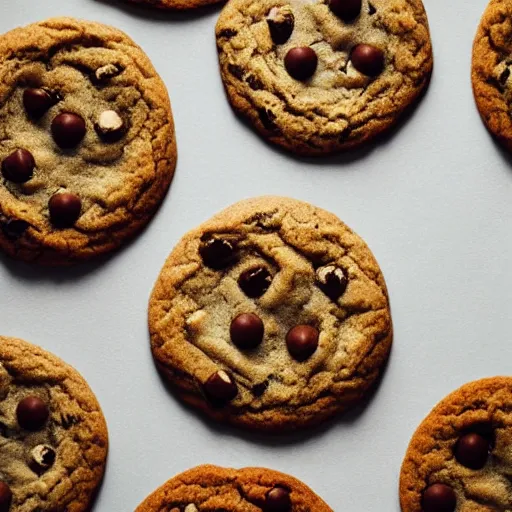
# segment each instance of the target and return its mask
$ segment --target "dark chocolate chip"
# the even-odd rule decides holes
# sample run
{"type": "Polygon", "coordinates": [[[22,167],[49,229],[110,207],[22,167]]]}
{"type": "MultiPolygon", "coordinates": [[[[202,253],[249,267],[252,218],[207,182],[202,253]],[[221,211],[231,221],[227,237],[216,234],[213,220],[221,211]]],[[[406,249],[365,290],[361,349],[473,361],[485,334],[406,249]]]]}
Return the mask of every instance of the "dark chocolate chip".
{"type": "Polygon", "coordinates": [[[323,267],[318,268],[316,272],[316,279],[318,287],[332,300],[335,301],[345,292],[348,282],[347,276],[343,269],[340,268],[333,265],[328,265],[323,267]]]}
{"type": "Polygon", "coordinates": [[[267,21],[272,41],[276,44],[284,44],[290,37],[294,28],[294,16],[289,7],[281,7],[283,8],[273,7],[267,17],[267,21]]]}
{"type": "Polygon", "coordinates": [[[231,38],[235,36],[238,32],[236,30],[227,28],[229,29],[224,29],[219,32],[219,37],[231,38]]]}
{"type": "Polygon", "coordinates": [[[79,197],[73,193],[61,192],[62,193],[57,193],[52,196],[49,201],[49,207],[50,219],[53,225],[60,228],[64,228],[73,226],[81,214],[81,201],[79,197]]]}
{"type": "Polygon", "coordinates": [[[293,358],[299,361],[303,361],[309,358],[316,350],[318,346],[319,333],[317,329],[308,325],[297,325],[288,331],[286,338],[286,342],[289,353],[291,354],[293,358]]]}
{"type": "Polygon", "coordinates": [[[73,113],[65,112],[56,116],[53,120],[51,126],[52,135],[54,140],[59,147],[66,149],[72,148],[78,145],[84,137],[86,133],[86,125],[84,119],[80,116],[73,113]]]}
{"type": "Polygon", "coordinates": [[[309,47],[296,47],[289,50],[284,59],[285,66],[287,71],[292,78],[303,81],[311,77],[315,72],[317,67],[318,61],[315,51],[309,47]]]}
{"type": "Polygon", "coordinates": [[[228,266],[235,260],[235,248],[233,243],[223,238],[210,238],[202,243],[199,249],[199,251],[205,265],[213,269],[219,270],[228,266]]]}
{"type": "Polygon", "coordinates": [[[272,282],[272,278],[268,270],[263,267],[256,268],[247,270],[241,274],[238,280],[238,284],[242,290],[248,297],[253,298],[261,297],[267,290],[272,282]]]}
{"type": "Polygon", "coordinates": [[[382,50],[373,46],[365,44],[360,44],[353,48],[351,55],[351,60],[354,66],[359,72],[368,76],[377,76],[384,70],[384,54],[382,50]]]}
{"type": "Polygon", "coordinates": [[[31,454],[31,458],[30,465],[33,470],[38,473],[41,473],[49,469],[54,463],[56,458],[56,454],[54,449],[47,445],[38,445],[32,449],[31,454]]]}
{"type": "Polygon", "coordinates": [[[249,75],[246,79],[246,81],[253,90],[259,90],[263,89],[263,83],[257,78],[253,75],[249,75]]]}
{"type": "Polygon", "coordinates": [[[362,0],[329,0],[329,6],[332,12],[341,19],[346,22],[350,22],[354,20],[358,17],[361,11],[362,5],[362,0]]]}
{"type": "Polygon", "coordinates": [[[240,66],[232,64],[228,64],[228,69],[231,74],[237,78],[237,79],[242,80],[244,75],[244,70],[240,66]]]}
{"type": "Polygon", "coordinates": [[[102,112],[99,116],[98,120],[95,124],[95,129],[99,136],[106,142],[117,142],[126,132],[124,120],[114,110],[108,110],[102,112]]]}
{"type": "Polygon", "coordinates": [[[9,486],[4,482],[0,480],[0,512],[7,512],[10,508],[12,500],[12,492],[9,486]]]}
{"type": "Polygon", "coordinates": [[[223,370],[219,370],[210,376],[204,385],[204,391],[207,397],[214,406],[221,406],[225,405],[233,399],[235,398],[238,393],[237,385],[229,374],[223,370]]]}
{"type": "Polygon", "coordinates": [[[1,224],[2,231],[7,239],[14,241],[18,240],[24,233],[29,226],[29,225],[26,221],[15,219],[11,219],[1,224]]]}
{"type": "Polygon", "coordinates": [[[31,179],[35,165],[35,161],[31,153],[25,149],[17,149],[2,161],[2,173],[4,178],[15,183],[23,183],[31,179]]]}
{"type": "Polygon", "coordinates": [[[507,81],[510,75],[510,70],[507,66],[501,74],[499,78],[500,82],[504,85],[507,81]]]}
{"type": "Polygon", "coordinates": [[[266,512],[289,512],[291,509],[291,505],[290,492],[286,489],[280,486],[276,486],[267,492],[265,501],[264,510],[266,512]]]}
{"type": "Polygon", "coordinates": [[[275,114],[271,110],[262,108],[258,110],[259,118],[265,129],[272,132],[275,132],[279,130],[278,126],[274,122],[276,118],[275,114]]]}
{"type": "Polygon", "coordinates": [[[455,447],[455,457],[459,463],[469,468],[477,470],[482,468],[486,463],[490,449],[490,446],[488,440],[478,434],[473,432],[460,437],[455,447]]]}
{"type": "Polygon", "coordinates": [[[51,93],[43,88],[27,88],[23,94],[23,105],[28,115],[36,119],[42,117],[48,110],[50,108],[59,101],[59,96],[51,93]]]}
{"type": "Polygon", "coordinates": [[[254,313],[242,313],[233,319],[230,328],[230,336],[232,343],[241,349],[252,349],[257,347],[263,341],[264,331],[264,325],[261,319],[254,313]]]}
{"type": "Polygon", "coordinates": [[[444,484],[436,483],[426,488],[423,494],[422,501],[422,512],[454,512],[456,507],[456,495],[452,488],[444,484]]]}
{"type": "Polygon", "coordinates": [[[374,15],[376,13],[376,9],[370,2],[368,5],[368,14],[370,15],[374,15]]]}
{"type": "Polygon", "coordinates": [[[28,396],[21,400],[18,404],[16,412],[18,423],[23,429],[34,431],[41,429],[47,421],[49,414],[48,408],[45,402],[40,398],[36,396],[28,396]]]}
{"type": "Polygon", "coordinates": [[[269,385],[269,381],[264,381],[264,382],[253,385],[252,389],[252,393],[257,397],[259,397],[263,395],[267,389],[269,385]]]}

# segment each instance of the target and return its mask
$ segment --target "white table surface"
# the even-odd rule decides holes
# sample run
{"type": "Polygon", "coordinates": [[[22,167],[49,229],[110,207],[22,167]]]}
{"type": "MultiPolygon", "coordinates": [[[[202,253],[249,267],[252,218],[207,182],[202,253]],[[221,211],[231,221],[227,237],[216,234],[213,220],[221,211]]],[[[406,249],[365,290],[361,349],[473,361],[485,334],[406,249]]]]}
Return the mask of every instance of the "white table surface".
{"type": "Polygon", "coordinates": [[[434,75],[427,94],[412,115],[392,135],[368,150],[322,160],[299,160],[266,145],[233,115],[225,98],[217,67],[214,27],[220,7],[189,14],[165,14],[101,0],[0,0],[0,32],[50,16],[71,15],[112,24],[128,33],[146,51],[169,89],[176,124],[179,159],[174,181],[159,213],[139,239],[105,262],[61,271],[35,268],[0,257],[0,334],[20,337],[45,347],[76,367],[89,382],[103,408],[108,423],[111,446],[105,481],[94,511],[129,512],[154,489],[176,473],[205,462],[228,466],[265,466],[293,474],[311,486],[336,512],[399,511],[397,485],[401,462],[413,430],[439,399],[460,385],[475,378],[511,373],[512,339],[510,326],[512,299],[512,161],[489,137],[474,106],[470,81],[471,45],[486,0],[426,0],[435,55],[434,75]],[[279,439],[265,438],[209,422],[182,406],[167,390],[154,369],[149,349],[146,314],[148,296],[167,254],[186,231],[238,199],[263,194],[290,195],[333,211],[366,240],[381,265],[389,288],[395,331],[391,359],[380,387],[366,407],[307,434],[279,439]]]}

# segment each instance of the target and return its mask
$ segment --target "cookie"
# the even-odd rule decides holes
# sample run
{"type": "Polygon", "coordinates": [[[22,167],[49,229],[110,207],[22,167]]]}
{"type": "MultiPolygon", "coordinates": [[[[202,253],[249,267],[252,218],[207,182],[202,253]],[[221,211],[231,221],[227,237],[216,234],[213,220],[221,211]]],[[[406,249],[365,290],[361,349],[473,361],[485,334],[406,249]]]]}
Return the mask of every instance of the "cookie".
{"type": "Polygon", "coordinates": [[[177,10],[192,9],[206,6],[221,2],[222,0],[124,0],[133,4],[138,4],[150,7],[154,7],[162,9],[171,9],[177,10]]]}
{"type": "Polygon", "coordinates": [[[304,202],[283,197],[261,197],[240,202],[226,209],[183,237],[168,258],[155,285],[149,304],[149,324],[152,351],[158,367],[184,400],[216,419],[255,429],[287,432],[291,429],[313,425],[360,401],[379,374],[389,354],[392,337],[392,326],[385,282],[377,263],[366,244],[334,215],[304,202]]]}
{"type": "Polygon", "coordinates": [[[486,9],[481,20],[474,42],[472,60],[472,82],[475,101],[484,123],[488,129],[508,150],[512,151],[512,119],[511,115],[512,103],[512,80],[511,76],[512,64],[512,4],[506,0],[492,0],[486,9]]]}
{"type": "Polygon", "coordinates": [[[468,383],[449,395],[438,404],[421,424],[411,439],[401,470],[400,481],[400,501],[403,512],[507,512],[512,510],[512,377],[494,377],[468,383]]]}
{"type": "Polygon", "coordinates": [[[136,512],[210,512],[214,511],[233,512],[332,512],[331,508],[303,483],[291,476],[265,468],[228,469],[211,465],[202,465],[180,474],[171,479],[145,499],[136,510],[136,512]]]}
{"type": "Polygon", "coordinates": [[[168,96],[164,85],[147,57],[135,43],[119,30],[96,23],[66,18],[56,18],[13,30],[0,37],[0,247],[17,259],[57,265],[88,259],[115,249],[141,229],[150,219],[163,199],[172,178],[176,162],[176,147],[173,122],[168,96]]]}
{"type": "Polygon", "coordinates": [[[61,511],[78,512],[87,510],[104,473],[108,445],[107,428],[99,404],[86,382],[77,371],[50,353],[19,339],[0,337],[0,512],[61,511]]]}
{"type": "Polygon", "coordinates": [[[371,139],[394,124],[404,110],[418,97],[429,81],[433,60],[427,17],[421,0],[264,0],[257,2],[250,0],[231,0],[222,11],[216,27],[216,34],[221,73],[228,98],[235,111],[249,120],[265,139],[296,153],[309,155],[322,154],[355,147],[371,139]]]}

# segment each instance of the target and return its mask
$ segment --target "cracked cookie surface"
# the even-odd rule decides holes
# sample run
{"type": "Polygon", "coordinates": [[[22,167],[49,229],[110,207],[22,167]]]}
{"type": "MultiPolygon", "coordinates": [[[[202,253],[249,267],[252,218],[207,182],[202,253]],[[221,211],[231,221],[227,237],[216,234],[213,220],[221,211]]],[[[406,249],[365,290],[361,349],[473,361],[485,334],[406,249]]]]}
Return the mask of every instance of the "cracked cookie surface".
{"type": "Polygon", "coordinates": [[[411,440],[402,466],[400,478],[400,501],[403,512],[510,512],[512,505],[512,377],[494,377],[468,383],[449,395],[436,406],[418,428],[411,440]]]}
{"type": "Polygon", "coordinates": [[[152,351],[157,365],[183,399],[216,419],[256,429],[281,431],[316,424],[359,401],[377,377],[389,354],[392,337],[392,326],[385,282],[377,263],[364,241],[332,214],[303,202],[283,197],[261,197],[240,202],[226,209],[183,237],[168,258],[155,285],[149,304],[149,324],[152,351]]]}
{"type": "Polygon", "coordinates": [[[474,40],[472,62],[472,82],[474,95],[479,112],[487,128],[508,150],[512,152],[512,80],[511,76],[512,64],[512,4],[505,0],[492,0],[487,7],[483,15],[474,40]]]}
{"type": "Polygon", "coordinates": [[[88,259],[115,249],[141,229],[150,219],[163,199],[172,178],[176,162],[176,147],[172,114],[166,88],[146,55],[130,38],[117,29],[96,23],[66,18],[55,18],[10,31],[0,37],[0,160],[2,165],[0,177],[0,246],[9,254],[19,259],[47,264],[65,264],[88,259]]]}
{"type": "Polygon", "coordinates": [[[22,340],[0,336],[0,510],[13,512],[54,511],[81,512],[87,509],[103,475],[108,446],[107,428],[98,402],[84,379],[71,367],[53,355],[22,340]]]}
{"type": "Polygon", "coordinates": [[[144,500],[135,512],[211,512],[216,511],[239,512],[332,512],[331,508],[303,483],[291,476],[265,468],[228,469],[211,465],[202,465],[184,472],[171,479],[144,500]]]}
{"type": "Polygon", "coordinates": [[[415,100],[429,81],[433,60],[427,18],[421,0],[325,0],[263,0],[259,2],[248,0],[232,0],[224,8],[217,23],[216,32],[221,74],[229,100],[234,109],[248,119],[265,138],[289,150],[304,154],[321,154],[354,147],[372,138],[392,125],[407,106],[415,100]]]}

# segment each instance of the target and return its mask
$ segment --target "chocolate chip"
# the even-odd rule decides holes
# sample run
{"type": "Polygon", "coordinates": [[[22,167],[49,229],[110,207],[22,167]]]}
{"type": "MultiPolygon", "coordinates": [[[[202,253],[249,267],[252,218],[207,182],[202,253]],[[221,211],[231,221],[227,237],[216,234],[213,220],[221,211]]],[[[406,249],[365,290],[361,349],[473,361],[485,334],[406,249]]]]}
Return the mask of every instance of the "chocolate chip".
{"type": "Polygon", "coordinates": [[[276,118],[275,114],[271,110],[262,108],[258,110],[259,118],[265,129],[272,132],[275,132],[279,130],[278,126],[274,122],[276,118]]]}
{"type": "Polygon", "coordinates": [[[333,265],[326,265],[328,266],[321,267],[317,269],[316,274],[317,285],[331,300],[336,301],[344,292],[348,284],[348,280],[344,270],[333,265]]]}
{"type": "Polygon", "coordinates": [[[469,433],[459,438],[455,448],[455,457],[460,464],[472,469],[481,469],[486,463],[490,448],[488,440],[476,433],[469,433]]]}
{"type": "Polygon", "coordinates": [[[53,448],[47,445],[38,445],[32,449],[31,454],[31,458],[30,465],[37,473],[41,473],[45,471],[51,467],[55,463],[56,454],[53,448]]]}
{"type": "Polygon", "coordinates": [[[276,486],[267,492],[265,500],[264,511],[267,512],[287,512],[291,510],[291,503],[290,494],[288,490],[280,486],[276,486]]]}
{"type": "Polygon", "coordinates": [[[84,119],[80,116],[73,113],[65,112],[56,116],[53,120],[51,125],[51,129],[54,140],[59,147],[66,149],[74,147],[80,143],[84,137],[86,132],[86,125],[84,119]]]}
{"type": "Polygon", "coordinates": [[[368,76],[377,76],[383,71],[384,65],[384,54],[382,50],[373,46],[365,44],[360,44],[353,48],[351,55],[351,60],[354,66],[359,72],[368,76]]]}
{"type": "Polygon", "coordinates": [[[332,12],[341,19],[346,22],[350,22],[357,18],[361,11],[362,5],[362,0],[329,0],[329,6],[332,12]]]}
{"type": "Polygon", "coordinates": [[[53,225],[60,228],[70,227],[73,226],[79,217],[81,212],[81,201],[79,197],[73,193],[61,192],[62,193],[57,193],[52,196],[49,201],[49,207],[50,219],[53,225]]]}
{"type": "Polygon", "coordinates": [[[230,327],[230,335],[232,343],[241,349],[252,349],[257,347],[263,341],[264,331],[264,325],[261,319],[254,313],[243,313],[234,318],[230,327]]]}
{"type": "Polygon", "coordinates": [[[58,95],[52,94],[48,91],[42,88],[27,88],[23,94],[23,105],[28,115],[36,119],[42,117],[53,105],[57,103],[59,99],[58,95]]]}
{"type": "Polygon", "coordinates": [[[7,512],[10,508],[12,500],[12,492],[9,486],[4,482],[0,480],[0,512],[7,512]]]}
{"type": "Polygon", "coordinates": [[[251,389],[253,394],[257,397],[259,397],[263,395],[267,389],[269,385],[269,381],[264,381],[264,382],[253,385],[251,389]]]}
{"type": "Polygon", "coordinates": [[[423,494],[422,503],[422,512],[454,512],[456,507],[456,497],[452,488],[444,484],[436,483],[426,488],[423,494]]]}
{"type": "Polygon", "coordinates": [[[249,75],[246,79],[246,81],[253,90],[259,90],[263,89],[263,83],[257,78],[253,75],[249,75]]]}
{"type": "Polygon", "coordinates": [[[209,398],[213,405],[219,406],[223,406],[236,397],[238,390],[236,384],[230,375],[223,370],[219,370],[210,376],[204,385],[204,391],[207,397],[209,398]]]}
{"type": "Polygon", "coordinates": [[[318,330],[311,326],[307,325],[298,325],[289,330],[286,336],[286,342],[289,353],[291,354],[293,358],[299,361],[303,361],[309,358],[317,349],[319,336],[318,330]]]}
{"type": "Polygon", "coordinates": [[[35,165],[35,161],[31,153],[25,149],[17,149],[2,161],[2,173],[4,178],[15,183],[23,183],[31,179],[35,165]]]}
{"type": "Polygon", "coordinates": [[[280,8],[276,7],[271,9],[267,17],[267,21],[271,37],[275,44],[284,44],[290,37],[294,28],[294,16],[289,6],[284,6],[280,8]]]}
{"type": "Polygon", "coordinates": [[[108,80],[118,75],[122,72],[122,67],[112,63],[103,66],[97,69],[94,74],[94,77],[97,82],[103,82],[108,80]]]}
{"type": "Polygon", "coordinates": [[[210,238],[202,243],[199,249],[199,251],[205,265],[213,269],[219,270],[228,266],[232,263],[235,257],[235,249],[233,243],[225,239],[219,238],[210,238]]]}
{"type": "Polygon", "coordinates": [[[368,5],[368,14],[370,15],[374,15],[376,13],[376,9],[370,2],[368,5]]]}
{"type": "Polygon", "coordinates": [[[49,414],[48,408],[45,402],[40,398],[36,396],[28,396],[21,400],[18,404],[16,412],[18,423],[23,429],[34,431],[41,429],[47,421],[49,414]]]}
{"type": "Polygon", "coordinates": [[[101,113],[95,126],[95,128],[99,136],[105,141],[110,142],[114,142],[120,139],[125,134],[125,126],[121,117],[114,110],[108,110],[101,113]]]}
{"type": "Polygon", "coordinates": [[[262,267],[247,270],[241,274],[238,280],[238,284],[242,290],[248,297],[253,298],[261,297],[268,289],[272,281],[272,277],[266,268],[262,267]]]}
{"type": "Polygon", "coordinates": [[[316,71],[318,60],[317,56],[314,50],[309,47],[296,47],[289,50],[285,57],[284,61],[286,69],[290,76],[297,80],[303,81],[311,77],[316,71]]]}
{"type": "Polygon", "coordinates": [[[237,78],[237,79],[242,80],[244,75],[244,70],[240,66],[232,64],[228,64],[228,69],[231,74],[237,78]]]}
{"type": "Polygon", "coordinates": [[[26,221],[15,219],[11,219],[1,224],[2,231],[7,239],[14,241],[19,239],[24,233],[29,226],[29,225],[26,221]]]}
{"type": "Polygon", "coordinates": [[[228,28],[229,29],[224,29],[219,32],[219,37],[231,38],[235,36],[238,32],[236,30],[228,28]]]}
{"type": "Polygon", "coordinates": [[[499,78],[499,81],[504,85],[507,81],[510,75],[510,70],[508,67],[504,69],[499,78]]]}

